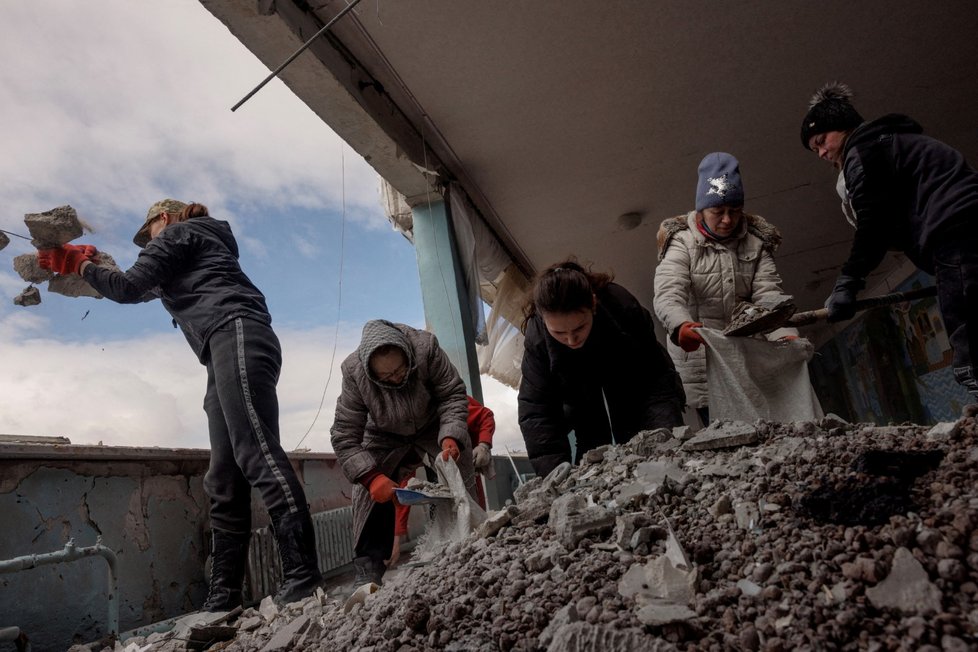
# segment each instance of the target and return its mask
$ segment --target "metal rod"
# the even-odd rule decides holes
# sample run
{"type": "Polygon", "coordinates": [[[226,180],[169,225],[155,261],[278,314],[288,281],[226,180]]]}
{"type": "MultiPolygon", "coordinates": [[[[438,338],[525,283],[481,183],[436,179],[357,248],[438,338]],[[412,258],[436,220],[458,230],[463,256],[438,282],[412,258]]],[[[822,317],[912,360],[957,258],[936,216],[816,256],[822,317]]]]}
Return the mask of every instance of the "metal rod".
{"type": "Polygon", "coordinates": [[[361,0],[352,0],[352,2],[343,9],[314,35],[308,40],[294,53],[275,70],[271,73],[257,86],[236,104],[231,109],[232,113],[235,111],[262,88],[272,79],[276,77],[280,72],[311,45],[314,40],[324,33],[338,20],[351,10],[361,0]]]}
{"type": "Polygon", "coordinates": [[[111,549],[101,544],[101,536],[98,536],[96,545],[82,548],[76,548],[73,538],[68,541],[63,550],[48,553],[27,555],[8,560],[0,561],[0,573],[7,573],[34,568],[38,566],[73,561],[87,557],[97,555],[103,557],[107,561],[109,573],[108,578],[108,627],[110,635],[117,636],[119,632],[119,614],[117,566],[116,554],[111,549]]]}
{"type": "Polygon", "coordinates": [[[20,235],[16,233],[2,229],[0,229],[0,232],[27,240],[31,240],[32,238],[26,236],[20,235]]]}
{"type": "Polygon", "coordinates": [[[518,482],[518,486],[522,486],[524,483],[518,468],[508,446],[507,446],[505,450],[513,468],[518,482]]]}

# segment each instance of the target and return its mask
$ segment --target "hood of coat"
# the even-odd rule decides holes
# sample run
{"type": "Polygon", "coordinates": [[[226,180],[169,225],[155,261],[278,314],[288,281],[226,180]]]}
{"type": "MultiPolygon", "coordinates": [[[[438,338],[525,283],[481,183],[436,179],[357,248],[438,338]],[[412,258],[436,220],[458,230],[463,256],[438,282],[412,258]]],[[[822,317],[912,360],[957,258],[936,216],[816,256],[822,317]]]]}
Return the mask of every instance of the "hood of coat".
{"type": "Polygon", "coordinates": [[[381,387],[388,388],[396,388],[405,386],[416,367],[416,363],[412,346],[405,332],[400,328],[402,325],[384,320],[370,320],[363,326],[361,342],[357,350],[359,359],[368,378],[374,383],[381,387]],[[370,356],[379,348],[388,345],[396,346],[402,350],[408,363],[408,372],[401,383],[397,385],[382,382],[374,378],[369,367],[370,356]]]}
{"type": "Polygon", "coordinates": [[[844,148],[844,157],[854,146],[878,140],[882,136],[899,133],[920,134],[924,132],[922,126],[910,117],[900,114],[889,114],[872,121],[866,122],[855,129],[849,137],[844,148]]]}
{"type": "MultiPolygon", "coordinates": [[[[239,253],[238,246],[232,232],[230,225],[227,221],[215,219],[209,216],[192,217],[181,224],[187,225],[192,228],[197,228],[207,232],[219,240],[225,245],[235,258],[239,258],[239,253]]],[[[175,226],[182,223],[176,223],[175,226]]]]}
{"type": "MultiPolygon", "coordinates": [[[[730,240],[735,241],[743,237],[747,233],[751,233],[763,241],[763,247],[773,252],[780,246],[782,238],[778,229],[759,215],[746,214],[730,240]]],[[[690,230],[699,243],[705,242],[705,237],[695,227],[696,211],[663,220],[657,233],[658,261],[663,259],[669,244],[674,235],[684,230],[690,230]]]]}

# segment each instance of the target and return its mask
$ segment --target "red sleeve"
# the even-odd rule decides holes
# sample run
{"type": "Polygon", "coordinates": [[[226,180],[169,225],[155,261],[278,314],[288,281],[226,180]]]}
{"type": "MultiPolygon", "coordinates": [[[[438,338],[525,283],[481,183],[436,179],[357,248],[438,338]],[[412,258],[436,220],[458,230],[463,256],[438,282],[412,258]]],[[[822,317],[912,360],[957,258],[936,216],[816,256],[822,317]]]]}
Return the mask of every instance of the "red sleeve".
{"type": "MultiPolygon", "coordinates": [[[[408,524],[410,512],[410,506],[398,504],[395,508],[395,536],[402,536],[408,534],[408,524]]],[[[407,483],[413,475],[403,478],[399,486],[402,488],[406,487],[407,483]]]]}
{"type": "Polygon", "coordinates": [[[473,397],[468,397],[468,409],[467,426],[472,442],[473,447],[480,443],[485,443],[491,446],[495,427],[494,415],[492,411],[478,402],[473,397]]]}

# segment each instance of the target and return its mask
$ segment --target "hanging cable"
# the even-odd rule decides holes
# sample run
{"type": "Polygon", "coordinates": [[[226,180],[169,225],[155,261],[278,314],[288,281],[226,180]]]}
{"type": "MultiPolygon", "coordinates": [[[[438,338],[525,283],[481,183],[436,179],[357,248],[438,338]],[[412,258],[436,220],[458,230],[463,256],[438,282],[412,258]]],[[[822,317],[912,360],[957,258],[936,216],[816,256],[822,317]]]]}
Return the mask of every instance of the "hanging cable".
{"type": "Polygon", "coordinates": [[[345,168],[344,143],[341,142],[340,148],[341,158],[341,204],[342,210],[339,265],[338,296],[337,301],[336,324],[334,331],[334,341],[330,359],[328,375],[319,406],[312,422],[309,428],[299,441],[293,450],[298,450],[305,439],[310,433],[318,420],[325,401],[326,394],[332,378],[336,353],[338,346],[338,338],[342,301],[343,273],[345,249],[346,205],[345,194],[345,168]]]}

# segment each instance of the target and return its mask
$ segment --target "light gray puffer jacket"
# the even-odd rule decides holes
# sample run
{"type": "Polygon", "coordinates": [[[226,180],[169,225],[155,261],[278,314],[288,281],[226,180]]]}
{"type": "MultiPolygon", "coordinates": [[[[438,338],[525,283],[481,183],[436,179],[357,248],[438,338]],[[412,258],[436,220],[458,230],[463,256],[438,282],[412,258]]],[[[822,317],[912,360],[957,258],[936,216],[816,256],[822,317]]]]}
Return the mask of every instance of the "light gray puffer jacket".
{"type": "MultiPolygon", "coordinates": [[[[781,243],[781,236],[776,228],[759,216],[745,214],[738,229],[730,240],[722,243],[705,237],[696,226],[696,211],[665,220],[658,231],[659,261],[655,270],[653,309],[669,335],[668,349],[682,378],[688,402],[692,407],[707,407],[709,400],[706,377],[706,358],[703,346],[691,353],[684,352],[675,342],[681,324],[688,321],[700,322],[706,327],[721,329],[726,327],[735,306],[741,301],[755,302],[764,297],[784,294],[772,254],[781,243]]],[[[795,329],[781,329],[768,335],[769,340],[797,333],[795,329]]]]}

